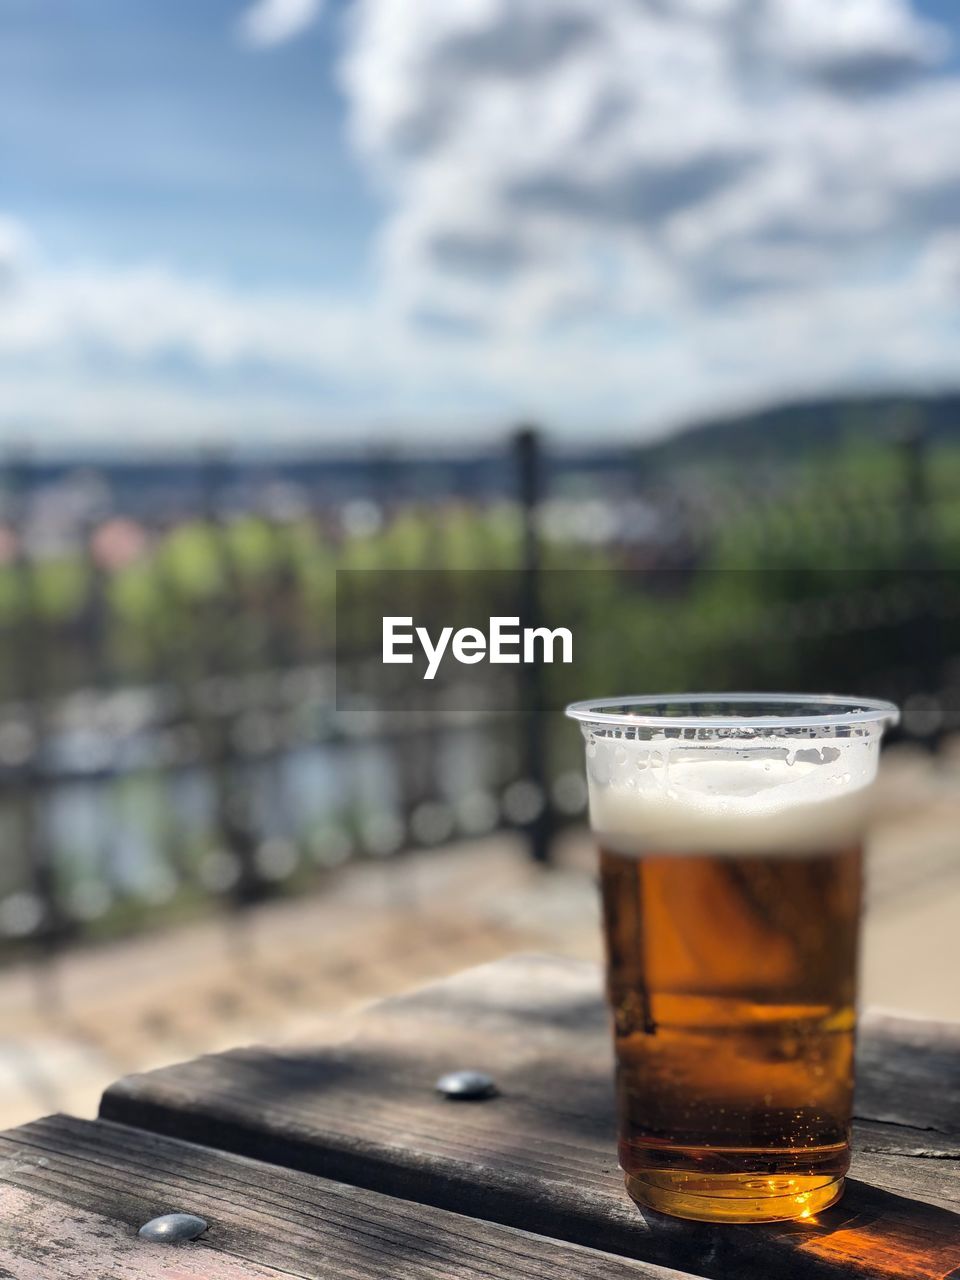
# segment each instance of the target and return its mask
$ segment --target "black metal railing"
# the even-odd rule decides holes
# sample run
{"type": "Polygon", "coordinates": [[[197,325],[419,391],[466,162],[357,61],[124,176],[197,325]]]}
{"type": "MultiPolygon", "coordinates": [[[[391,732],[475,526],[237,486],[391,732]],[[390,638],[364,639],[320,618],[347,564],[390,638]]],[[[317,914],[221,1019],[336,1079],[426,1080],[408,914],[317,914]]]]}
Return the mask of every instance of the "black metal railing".
{"type": "Polygon", "coordinates": [[[138,927],[155,919],[188,917],[216,898],[239,910],[268,896],[304,888],[353,857],[379,858],[507,827],[524,832],[534,859],[547,863],[555,829],[582,814],[585,799],[575,734],[559,725],[557,692],[537,666],[520,667],[513,713],[492,723],[408,722],[404,728],[359,725],[334,709],[334,573],[337,567],[522,569],[517,614],[534,626],[549,606],[552,572],[605,570],[618,584],[603,606],[608,649],[596,657],[598,679],[618,688],[569,688],[569,696],[711,682],[835,686],[893,696],[906,705],[904,732],[932,747],[960,724],[960,610],[950,572],[960,558],[960,468],[933,466],[921,434],[874,446],[875,475],[837,477],[829,454],[807,469],[743,463],[713,475],[689,466],[647,473],[643,451],[546,452],[541,433],[527,426],[507,446],[476,457],[308,459],[272,470],[215,456],[159,466],[153,488],[149,468],[58,473],[15,460],[7,466],[0,543],[0,955],[138,927]]]}

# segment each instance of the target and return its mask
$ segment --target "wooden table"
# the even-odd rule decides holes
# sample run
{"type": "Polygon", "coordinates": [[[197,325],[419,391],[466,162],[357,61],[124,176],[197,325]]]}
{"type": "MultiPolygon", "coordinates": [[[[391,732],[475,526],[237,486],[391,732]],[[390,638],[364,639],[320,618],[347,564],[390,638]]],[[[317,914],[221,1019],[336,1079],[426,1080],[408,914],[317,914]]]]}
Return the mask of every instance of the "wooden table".
{"type": "Polygon", "coordinates": [[[731,1227],[684,1222],[637,1209],[626,1196],[616,1163],[608,1028],[595,967],[547,958],[517,957],[474,970],[371,1009],[349,1040],[310,1051],[241,1050],[122,1080],[106,1091],[96,1123],[54,1116],[0,1136],[0,1278],[76,1280],[258,1280],[279,1275],[354,1280],[524,1280],[700,1276],[789,1280],[810,1277],[960,1277],[960,1026],[868,1018],[862,1030],[853,1173],[842,1202],[808,1223],[731,1227]],[[200,1214],[210,1226],[195,1242],[172,1246],[141,1241],[135,1231],[148,1217],[175,1210],[200,1214]],[[467,1066],[491,1072],[501,1093],[486,1101],[450,1102],[434,1092],[434,1081],[444,1071],[467,1066]]]}

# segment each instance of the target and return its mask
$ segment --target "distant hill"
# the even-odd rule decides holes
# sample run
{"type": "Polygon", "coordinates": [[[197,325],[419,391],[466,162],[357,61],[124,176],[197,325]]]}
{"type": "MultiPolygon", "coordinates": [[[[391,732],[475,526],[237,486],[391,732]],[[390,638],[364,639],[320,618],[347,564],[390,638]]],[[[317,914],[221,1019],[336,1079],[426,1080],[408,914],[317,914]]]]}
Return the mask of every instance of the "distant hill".
{"type": "MultiPolygon", "coordinates": [[[[0,516],[11,497],[64,502],[83,510],[121,510],[137,516],[176,516],[211,508],[246,509],[271,501],[283,505],[293,490],[308,501],[320,503],[362,498],[395,503],[414,498],[484,498],[515,495],[518,487],[518,468],[509,430],[491,431],[485,445],[465,450],[409,447],[390,442],[356,451],[319,444],[314,448],[248,451],[185,449],[159,453],[133,452],[0,457],[0,516]]],[[[557,480],[567,490],[600,486],[612,493],[689,468],[788,462],[819,451],[828,452],[850,437],[889,439],[909,428],[921,430],[928,440],[956,439],[960,444],[960,391],[941,395],[826,398],[696,423],[652,444],[642,441],[570,448],[543,431],[545,489],[549,491],[557,480]]]]}
{"type": "Polygon", "coordinates": [[[893,439],[911,430],[921,432],[928,441],[950,438],[960,441],[960,391],[930,396],[877,396],[823,399],[772,407],[752,413],[697,423],[641,451],[646,469],[666,470],[678,466],[744,459],[788,460],[835,447],[851,436],[893,439]]]}

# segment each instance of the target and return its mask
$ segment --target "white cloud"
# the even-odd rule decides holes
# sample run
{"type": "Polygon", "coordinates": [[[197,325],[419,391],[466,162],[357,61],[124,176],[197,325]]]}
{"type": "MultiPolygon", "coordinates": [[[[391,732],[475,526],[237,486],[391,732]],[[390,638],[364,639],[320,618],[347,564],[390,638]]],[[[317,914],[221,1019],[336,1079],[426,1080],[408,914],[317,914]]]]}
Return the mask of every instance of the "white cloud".
{"type": "Polygon", "coordinates": [[[161,267],[111,268],[100,264],[58,269],[41,261],[15,278],[15,285],[0,302],[0,356],[24,359],[55,352],[79,358],[87,351],[116,360],[147,361],[180,355],[209,372],[253,361],[291,370],[309,370],[317,374],[349,356],[351,344],[359,341],[357,309],[314,296],[246,294],[215,283],[184,277],[161,267]]]}
{"type": "MultiPolygon", "coordinates": [[[[412,326],[381,298],[348,305],[319,295],[250,294],[155,267],[131,271],[92,265],[67,269],[52,266],[37,254],[0,299],[0,425],[6,434],[112,441],[317,438],[381,439],[395,429],[449,440],[452,428],[478,440],[520,415],[537,417],[557,431],[658,429],[691,416],[784,395],[810,394],[848,384],[853,373],[874,386],[922,385],[943,377],[955,364],[955,335],[939,322],[960,288],[960,234],[944,231],[909,268],[884,280],[836,282],[814,290],[798,308],[790,291],[743,297],[736,307],[665,310],[661,328],[630,322],[631,311],[642,317],[649,289],[644,275],[639,303],[629,278],[597,293],[591,273],[567,276],[569,316],[553,327],[518,321],[512,329],[487,329],[465,339],[412,326]]],[[[536,292],[542,278],[536,274],[517,287],[515,306],[540,315],[545,302],[536,292]]]]}
{"type": "Polygon", "coordinates": [[[272,47],[294,38],[312,26],[322,11],[324,0],[256,0],[239,18],[238,33],[244,42],[256,48],[272,47]]]}
{"type": "Polygon", "coordinates": [[[19,431],[26,423],[43,434],[65,430],[99,438],[133,427],[149,435],[184,435],[200,429],[214,434],[268,421],[278,430],[322,418],[323,414],[362,399],[370,317],[368,309],[316,294],[245,292],[216,281],[186,276],[163,266],[120,267],[94,262],[66,266],[49,261],[17,224],[0,217],[0,427],[19,431]]]}
{"type": "MultiPolygon", "coordinates": [[[[943,33],[900,0],[580,0],[407,0],[357,0],[342,76],[352,102],[353,137],[396,202],[381,243],[387,289],[401,311],[439,316],[502,336],[538,332],[577,312],[603,329],[611,321],[673,326],[680,341],[742,308],[745,317],[783,296],[794,310],[819,314],[824,295],[889,274],[892,261],[921,254],[926,241],[950,223],[960,188],[960,154],[953,142],[960,101],[958,77],[926,75],[946,53],[943,33]]],[[[798,367],[816,368],[816,352],[796,351],[798,367]]],[[[697,375],[704,386],[724,372],[703,366],[697,375]]],[[[914,275],[900,263],[901,289],[913,288],[914,275]]]]}
{"type": "Polygon", "coordinates": [[[872,84],[881,86],[893,76],[935,64],[944,53],[944,37],[932,26],[919,22],[906,0],[845,0],[838,4],[812,3],[808,0],[778,0],[767,8],[766,31],[774,56],[781,55],[802,70],[819,75],[838,88],[862,89],[872,84]]]}
{"type": "Polygon", "coordinates": [[[33,247],[31,238],[25,226],[19,220],[0,214],[0,293],[12,287],[30,259],[33,247]]]}
{"type": "MultiPolygon", "coordinates": [[[[938,67],[945,40],[903,0],[476,0],[353,0],[343,70],[354,143],[387,195],[388,211],[377,247],[379,275],[366,295],[346,302],[316,294],[254,293],[161,268],[49,263],[20,225],[0,220],[0,422],[67,422],[84,434],[120,429],[133,421],[150,433],[212,434],[227,429],[276,432],[434,430],[535,415],[557,430],[644,430],[769,399],[861,387],[927,386],[955,381],[955,338],[960,312],[960,153],[953,141],[960,112],[960,76],[938,67]]],[[[320,7],[289,1],[254,5],[261,44],[289,36],[320,7]]]]}

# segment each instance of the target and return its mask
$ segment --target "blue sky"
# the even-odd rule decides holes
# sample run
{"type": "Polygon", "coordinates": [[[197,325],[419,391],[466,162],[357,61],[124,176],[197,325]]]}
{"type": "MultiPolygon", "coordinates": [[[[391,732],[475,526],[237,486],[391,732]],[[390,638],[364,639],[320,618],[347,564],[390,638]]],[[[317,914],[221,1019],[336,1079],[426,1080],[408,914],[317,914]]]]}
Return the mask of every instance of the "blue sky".
{"type": "Polygon", "coordinates": [[[405,0],[0,0],[0,430],[46,443],[320,440],[383,436],[465,438],[533,413],[569,437],[654,433],[696,415],[826,390],[947,385],[954,361],[960,280],[960,166],[951,137],[960,124],[959,14],[948,0],[674,0],[611,0],[600,14],[591,0],[405,0]]]}
{"type": "Polygon", "coordinates": [[[351,287],[362,277],[378,213],[371,185],[345,140],[343,98],[334,81],[339,19],[334,10],[301,37],[261,55],[239,41],[234,30],[241,7],[231,0],[4,0],[0,5],[0,153],[3,157],[5,204],[27,223],[57,257],[94,256],[122,263],[158,257],[189,272],[213,273],[248,284],[351,287]]]}

